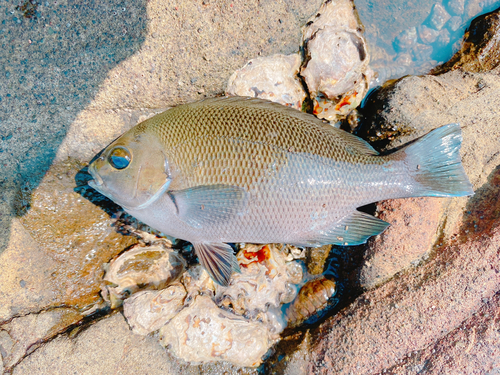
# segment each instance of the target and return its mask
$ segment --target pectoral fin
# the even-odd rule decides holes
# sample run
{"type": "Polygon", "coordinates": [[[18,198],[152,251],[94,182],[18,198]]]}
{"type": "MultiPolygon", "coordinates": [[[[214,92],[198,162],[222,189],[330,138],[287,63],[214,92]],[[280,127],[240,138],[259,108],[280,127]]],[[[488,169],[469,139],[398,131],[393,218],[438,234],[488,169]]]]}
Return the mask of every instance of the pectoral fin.
{"type": "Polygon", "coordinates": [[[205,228],[213,224],[220,225],[230,220],[244,211],[247,200],[247,194],[244,189],[239,187],[219,184],[220,185],[199,186],[182,190],[168,192],[177,208],[179,218],[194,228],[205,228]]]}
{"type": "Polygon", "coordinates": [[[241,272],[235,255],[232,248],[228,244],[222,243],[205,243],[201,242],[199,243],[193,243],[195,251],[201,264],[207,271],[213,280],[222,286],[226,286],[229,284],[229,280],[233,272],[241,272]]]}

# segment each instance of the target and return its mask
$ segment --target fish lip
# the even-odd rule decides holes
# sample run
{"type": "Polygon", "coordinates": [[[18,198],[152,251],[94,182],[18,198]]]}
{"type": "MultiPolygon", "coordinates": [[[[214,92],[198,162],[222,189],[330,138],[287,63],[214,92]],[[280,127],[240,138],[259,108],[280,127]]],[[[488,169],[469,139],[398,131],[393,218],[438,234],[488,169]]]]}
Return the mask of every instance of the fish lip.
{"type": "Polygon", "coordinates": [[[96,190],[100,191],[100,188],[104,186],[104,182],[103,180],[96,171],[95,169],[95,165],[91,164],[88,169],[89,174],[93,177],[93,180],[88,181],[88,185],[95,189],[96,190]]]}

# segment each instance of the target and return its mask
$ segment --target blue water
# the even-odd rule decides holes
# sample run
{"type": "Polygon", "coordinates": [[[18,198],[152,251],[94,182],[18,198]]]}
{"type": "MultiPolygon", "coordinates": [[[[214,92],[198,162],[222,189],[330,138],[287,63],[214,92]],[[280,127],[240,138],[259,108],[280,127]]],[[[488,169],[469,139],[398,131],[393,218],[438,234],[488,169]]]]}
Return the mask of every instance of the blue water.
{"type": "Polygon", "coordinates": [[[472,19],[479,15],[487,13],[500,7],[500,0],[446,0],[442,1],[428,0],[409,0],[405,1],[397,0],[391,1],[355,0],[355,4],[362,22],[365,28],[365,34],[370,50],[372,68],[379,74],[372,83],[372,88],[382,84],[387,80],[399,78],[406,75],[426,74],[433,68],[449,60],[453,54],[460,49],[464,33],[469,26],[472,19]]]}

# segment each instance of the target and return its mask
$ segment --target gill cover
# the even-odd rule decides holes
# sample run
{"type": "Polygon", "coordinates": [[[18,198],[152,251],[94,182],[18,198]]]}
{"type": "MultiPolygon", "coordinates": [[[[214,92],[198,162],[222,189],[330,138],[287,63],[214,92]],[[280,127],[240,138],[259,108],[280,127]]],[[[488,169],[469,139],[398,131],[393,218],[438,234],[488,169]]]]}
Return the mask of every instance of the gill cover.
{"type": "Polygon", "coordinates": [[[138,133],[131,129],[108,146],[101,154],[89,167],[89,171],[95,180],[89,182],[89,185],[118,204],[125,208],[134,209],[144,208],[151,204],[167,190],[171,182],[168,163],[161,144],[156,137],[147,133],[138,133]]]}

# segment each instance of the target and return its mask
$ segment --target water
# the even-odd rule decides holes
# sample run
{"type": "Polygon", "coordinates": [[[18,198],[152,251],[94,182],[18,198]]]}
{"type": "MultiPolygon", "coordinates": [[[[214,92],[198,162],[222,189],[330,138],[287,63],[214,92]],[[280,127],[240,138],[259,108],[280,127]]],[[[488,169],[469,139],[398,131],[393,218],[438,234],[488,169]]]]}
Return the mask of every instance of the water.
{"type": "Polygon", "coordinates": [[[426,74],[433,68],[449,60],[453,54],[460,49],[463,36],[471,21],[479,15],[487,13],[500,7],[500,0],[450,0],[438,1],[432,0],[388,1],[356,0],[355,3],[361,20],[365,28],[365,34],[371,54],[371,68],[378,73],[370,86],[375,87],[381,85],[388,80],[395,79],[408,75],[426,74]]]}

